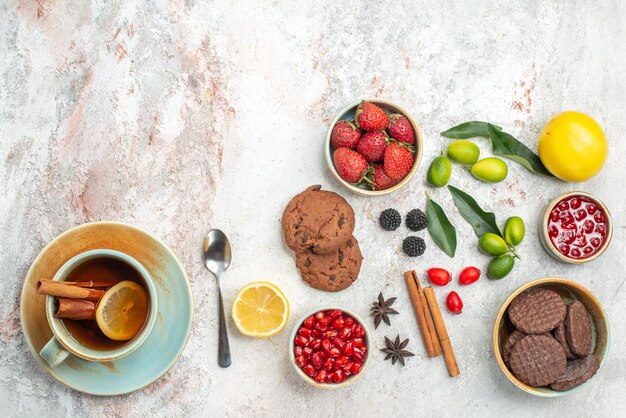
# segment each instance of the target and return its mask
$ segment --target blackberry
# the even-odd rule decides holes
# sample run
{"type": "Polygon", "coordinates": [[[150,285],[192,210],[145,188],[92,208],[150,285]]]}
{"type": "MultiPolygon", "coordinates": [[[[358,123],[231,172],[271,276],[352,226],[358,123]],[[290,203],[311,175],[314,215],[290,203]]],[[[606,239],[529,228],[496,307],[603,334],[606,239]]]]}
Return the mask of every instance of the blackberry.
{"type": "Polygon", "coordinates": [[[390,208],[383,211],[380,216],[379,221],[381,226],[384,230],[391,231],[396,230],[400,226],[401,222],[401,216],[399,212],[394,209],[390,208]]]}
{"type": "Polygon", "coordinates": [[[403,242],[403,250],[408,256],[412,257],[421,256],[424,252],[426,248],[425,242],[422,238],[414,236],[408,236],[403,242]]]}
{"type": "Polygon", "coordinates": [[[425,214],[419,209],[412,209],[406,216],[406,226],[413,231],[418,231],[422,230],[427,227],[427,219],[425,214]]]}

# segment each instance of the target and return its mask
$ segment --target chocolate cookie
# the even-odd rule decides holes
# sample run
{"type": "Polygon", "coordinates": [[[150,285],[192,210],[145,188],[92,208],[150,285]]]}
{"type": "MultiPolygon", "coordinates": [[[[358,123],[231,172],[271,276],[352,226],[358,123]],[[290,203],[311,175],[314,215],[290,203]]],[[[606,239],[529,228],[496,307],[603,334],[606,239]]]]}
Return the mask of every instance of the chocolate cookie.
{"type": "Polygon", "coordinates": [[[568,359],[573,359],[577,357],[571,350],[567,341],[564,321],[558,327],[553,330],[554,338],[560,343],[563,348],[568,359]]]}
{"type": "Polygon", "coordinates": [[[591,324],[588,313],[584,305],[579,301],[574,301],[567,309],[567,316],[565,320],[565,332],[570,349],[575,354],[582,357],[590,353],[591,350],[592,338],[591,324]]]}
{"type": "Polygon", "coordinates": [[[553,389],[559,391],[566,391],[576,387],[593,377],[599,368],[599,360],[592,354],[582,358],[568,362],[565,372],[554,382],[549,386],[553,389]]]}
{"type": "Polygon", "coordinates": [[[516,377],[521,381],[531,386],[535,387],[546,386],[556,381],[565,371],[567,362],[564,350],[558,342],[552,336],[544,335],[528,335],[517,342],[510,353],[509,360],[511,370],[516,377]]]}
{"type": "Polygon", "coordinates": [[[303,280],[312,287],[317,289],[334,292],[343,290],[351,285],[357,278],[361,268],[362,256],[357,240],[352,237],[346,244],[346,246],[331,254],[317,254],[311,251],[307,251],[296,254],[296,265],[300,272],[303,280]]]}
{"type": "Polygon", "coordinates": [[[514,326],[519,330],[528,334],[540,334],[548,332],[555,328],[564,320],[567,309],[561,297],[555,292],[551,290],[543,288],[534,288],[524,292],[515,298],[511,303],[508,310],[509,317],[514,326]]]}
{"type": "Polygon", "coordinates": [[[502,347],[502,357],[504,361],[507,366],[509,365],[509,357],[511,352],[513,348],[516,343],[527,335],[517,330],[513,331],[505,341],[502,347]]]}
{"type": "Polygon", "coordinates": [[[282,230],[287,246],[297,253],[310,250],[318,254],[326,254],[333,253],[345,245],[352,235],[355,224],[355,216],[352,207],[340,196],[334,192],[322,191],[320,184],[308,188],[303,192],[293,197],[285,209],[282,218],[282,230]]]}

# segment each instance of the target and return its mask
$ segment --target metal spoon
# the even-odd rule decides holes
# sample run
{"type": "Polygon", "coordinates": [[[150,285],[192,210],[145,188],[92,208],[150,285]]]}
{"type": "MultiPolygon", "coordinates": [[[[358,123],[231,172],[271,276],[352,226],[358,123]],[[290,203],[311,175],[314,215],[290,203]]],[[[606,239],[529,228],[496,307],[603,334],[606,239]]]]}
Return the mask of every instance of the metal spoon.
{"type": "Polygon", "coordinates": [[[228,334],[225,322],[224,306],[221,291],[221,276],[227,269],[231,262],[231,248],[228,239],[224,233],[217,229],[213,229],[207,235],[204,241],[203,248],[203,261],[208,270],[212,272],[215,276],[217,281],[219,304],[219,333],[218,356],[218,364],[223,368],[231,366],[231,357],[228,334]]]}

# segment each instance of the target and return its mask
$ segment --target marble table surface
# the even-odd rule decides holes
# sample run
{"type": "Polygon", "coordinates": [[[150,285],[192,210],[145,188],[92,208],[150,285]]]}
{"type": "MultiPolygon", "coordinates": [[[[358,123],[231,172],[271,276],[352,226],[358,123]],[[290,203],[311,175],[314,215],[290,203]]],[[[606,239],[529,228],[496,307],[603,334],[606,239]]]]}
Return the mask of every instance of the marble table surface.
{"type": "MultiPolygon", "coordinates": [[[[3,416],[390,416],[605,416],[618,416],[626,407],[626,336],[624,271],[626,194],[622,190],[626,152],[624,110],[626,91],[626,9],[621,1],[369,1],[322,2],[288,1],[241,2],[237,7],[229,1],[128,1],[6,0],[0,6],[0,271],[0,408],[3,416]],[[54,380],[39,368],[26,345],[19,323],[19,295],[28,267],[47,242],[70,227],[95,220],[118,220],[136,225],[161,237],[181,259],[193,286],[195,319],[190,341],[179,362],[161,379],[132,394],[108,399],[76,393],[54,380]],[[575,184],[537,177],[512,162],[508,179],[497,186],[478,183],[460,168],[454,171],[451,181],[485,202],[503,220],[514,213],[526,219],[528,236],[519,249],[523,259],[508,278],[495,282],[485,279],[461,292],[467,306],[460,317],[444,313],[461,370],[459,378],[449,379],[442,359],[428,360],[422,347],[401,272],[438,265],[456,271],[469,263],[485,268],[488,259],[476,251],[474,234],[453,207],[446,190],[430,191],[448,212],[459,233],[459,249],[454,261],[441,253],[426,234],[427,254],[415,260],[402,255],[400,244],[408,230],[383,234],[377,224],[378,213],[389,206],[405,211],[423,206],[427,163],[448,143],[439,132],[463,121],[477,119],[498,123],[535,150],[540,129],[553,115],[568,108],[589,113],[603,125],[610,142],[610,154],[603,172],[588,182],[575,184]],[[492,322],[503,299],[522,283],[545,276],[566,276],[590,288],[604,305],[611,322],[613,343],[606,363],[592,383],[574,395],[558,399],[538,399],[522,392],[507,381],[495,362],[490,342],[492,322]],[[346,103],[365,97],[388,98],[407,108],[420,123],[425,142],[422,166],[407,188],[383,198],[363,198],[341,189],[325,169],[321,145],[332,118],[346,103]],[[392,366],[376,353],[361,381],[342,391],[318,391],[297,378],[287,361],[288,332],[302,313],[322,304],[339,303],[365,316],[380,290],[397,297],[398,318],[374,332],[373,348],[380,347],[384,336],[407,335],[415,355],[404,367],[392,366]],[[334,295],[309,288],[300,279],[292,258],[282,241],[279,224],[282,209],[292,195],[317,182],[347,198],[357,213],[356,232],[366,258],[359,280],[348,290],[334,295]],[[273,281],[283,289],[293,306],[287,330],[267,341],[245,338],[229,323],[234,361],[230,369],[220,369],[217,364],[216,284],[200,263],[199,248],[209,227],[222,228],[232,239],[235,260],[223,280],[227,307],[243,284],[260,279],[273,281]],[[601,259],[583,266],[569,266],[550,259],[541,247],[536,230],[541,211],[548,200],[574,188],[593,192],[611,208],[616,224],[613,243],[601,259]]],[[[480,142],[484,154],[490,153],[486,142],[480,142]]]]}

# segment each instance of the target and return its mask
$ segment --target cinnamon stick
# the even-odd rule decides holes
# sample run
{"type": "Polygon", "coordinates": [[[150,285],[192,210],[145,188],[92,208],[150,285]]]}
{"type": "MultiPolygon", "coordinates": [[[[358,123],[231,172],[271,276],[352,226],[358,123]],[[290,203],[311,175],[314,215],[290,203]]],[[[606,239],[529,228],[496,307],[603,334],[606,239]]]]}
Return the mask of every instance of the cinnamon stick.
{"type": "Polygon", "coordinates": [[[62,298],[57,298],[57,312],[55,313],[55,317],[64,319],[81,320],[91,320],[95,319],[96,303],[91,301],[62,298]]]}
{"type": "Polygon", "coordinates": [[[37,290],[39,294],[47,295],[72,299],[78,299],[96,302],[100,300],[105,295],[105,290],[76,287],[78,286],[67,285],[62,282],[56,281],[42,281],[40,280],[37,287],[37,290]]]}
{"type": "MultiPolygon", "coordinates": [[[[89,288],[106,288],[111,287],[117,284],[118,282],[104,280],[102,281],[63,281],[62,284],[69,285],[78,287],[89,288]]],[[[41,279],[40,282],[52,282],[52,280],[46,279],[41,279]]]]}
{"type": "Polygon", "coordinates": [[[428,307],[419,280],[415,271],[406,271],[404,275],[407,287],[416,317],[420,331],[427,353],[429,357],[436,357],[442,354],[437,336],[428,307]]]}
{"type": "Polygon", "coordinates": [[[452,347],[447,330],[440,311],[436,297],[431,286],[424,288],[424,293],[434,321],[434,324],[443,352],[444,359],[450,375],[452,377],[458,376],[460,372],[452,347]]]}

